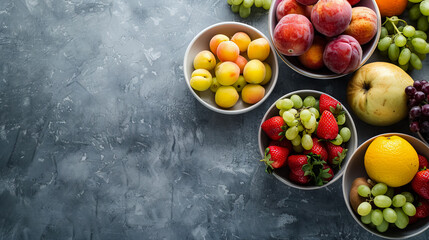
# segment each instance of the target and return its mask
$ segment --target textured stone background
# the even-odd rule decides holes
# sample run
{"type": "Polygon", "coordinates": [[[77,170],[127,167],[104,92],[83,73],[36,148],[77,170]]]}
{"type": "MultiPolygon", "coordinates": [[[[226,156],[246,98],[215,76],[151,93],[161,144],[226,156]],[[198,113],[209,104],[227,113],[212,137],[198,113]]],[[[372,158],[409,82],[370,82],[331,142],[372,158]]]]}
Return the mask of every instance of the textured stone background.
{"type": "MultiPolygon", "coordinates": [[[[295,239],[365,239],[374,237],[357,225],[347,211],[341,192],[341,181],[319,191],[300,191],[287,187],[265,172],[257,147],[257,129],[265,110],[279,97],[294,90],[311,88],[329,93],[345,103],[345,87],[350,76],[334,80],[316,80],[302,77],[280,62],[279,82],[269,99],[253,111],[237,116],[226,116],[212,112],[196,101],[185,85],[182,62],[186,46],[196,34],[209,25],[223,21],[239,21],[255,26],[267,35],[267,11],[256,11],[246,20],[231,12],[225,0],[206,1],[184,0],[151,1],[147,0],[66,0],[1,0],[0,8],[0,239],[295,239]]],[[[356,119],[360,143],[377,134],[394,131],[409,133],[405,122],[384,128],[371,127],[356,119]]],[[[414,239],[428,239],[427,231],[414,239]]],[[[413,73],[417,79],[425,76],[422,71],[413,73]]],[[[424,60],[424,68],[429,69],[428,62],[424,60]]]]}

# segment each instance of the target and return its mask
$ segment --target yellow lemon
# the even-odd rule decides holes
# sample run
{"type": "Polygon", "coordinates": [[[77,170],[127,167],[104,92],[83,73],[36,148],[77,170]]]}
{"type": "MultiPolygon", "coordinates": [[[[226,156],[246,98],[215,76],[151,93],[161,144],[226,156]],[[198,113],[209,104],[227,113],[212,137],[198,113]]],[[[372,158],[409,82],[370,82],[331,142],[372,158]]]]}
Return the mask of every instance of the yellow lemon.
{"type": "Polygon", "coordinates": [[[381,136],[374,139],[369,145],[364,157],[364,163],[367,174],[372,179],[377,182],[382,182],[391,187],[397,187],[402,186],[410,182],[418,171],[419,161],[417,152],[410,143],[401,137],[397,136],[389,136],[387,137],[381,136]]]}

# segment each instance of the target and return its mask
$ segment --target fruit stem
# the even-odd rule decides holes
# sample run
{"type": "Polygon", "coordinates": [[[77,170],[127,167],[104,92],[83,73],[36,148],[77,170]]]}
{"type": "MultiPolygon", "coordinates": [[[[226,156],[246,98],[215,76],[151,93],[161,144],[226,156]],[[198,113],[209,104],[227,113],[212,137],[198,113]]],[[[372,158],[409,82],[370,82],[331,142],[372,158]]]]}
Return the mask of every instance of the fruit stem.
{"type": "Polygon", "coordinates": [[[396,26],[393,22],[397,21],[401,21],[405,23],[407,25],[408,25],[406,21],[403,19],[398,18],[395,16],[390,17],[392,18],[386,17],[386,18],[385,22],[381,25],[385,25],[387,22],[391,22],[394,26],[396,26]]]}
{"type": "Polygon", "coordinates": [[[388,22],[390,22],[394,28],[397,33],[396,34],[402,35],[402,32],[400,31],[399,30],[394,22],[397,21],[401,21],[405,23],[407,25],[408,25],[406,21],[402,19],[395,17],[397,16],[392,16],[391,18],[387,17],[386,18],[385,22],[381,25],[385,25],[388,22]],[[392,20],[393,19],[395,20],[392,20]]]}
{"type": "Polygon", "coordinates": [[[397,33],[398,34],[402,35],[402,34],[396,26],[396,24],[395,24],[391,21],[394,28],[397,33]]]}

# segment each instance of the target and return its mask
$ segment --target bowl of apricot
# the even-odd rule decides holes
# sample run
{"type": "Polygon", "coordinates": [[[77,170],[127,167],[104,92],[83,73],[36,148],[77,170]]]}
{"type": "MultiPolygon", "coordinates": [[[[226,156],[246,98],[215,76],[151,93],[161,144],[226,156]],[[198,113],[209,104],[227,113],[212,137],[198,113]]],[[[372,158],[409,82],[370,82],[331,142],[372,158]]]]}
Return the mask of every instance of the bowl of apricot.
{"type": "Polygon", "coordinates": [[[298,73],[311,78],[320,79],[331,79],[341,77],[353,72],[366,63],[376,49],[381,31],[381,17],[375,0],[350,1],[346,0],[273,0],[269,13],[268,20],[270,38],[277,54],[284,63],[298,73]]]}
{"type": "Polygon", "coordinates": [[[275,51],[267,37],[257,29],[247,24],[235,22],[220,22],[204,29],[194,37],[186,49],[183,66],[186,83],[188,88],[196,99],[204,106],[216,112],[231,115],[244,113],[254,109],[267,99],[273,90],[278,78],[278,63],[275,51]]]}

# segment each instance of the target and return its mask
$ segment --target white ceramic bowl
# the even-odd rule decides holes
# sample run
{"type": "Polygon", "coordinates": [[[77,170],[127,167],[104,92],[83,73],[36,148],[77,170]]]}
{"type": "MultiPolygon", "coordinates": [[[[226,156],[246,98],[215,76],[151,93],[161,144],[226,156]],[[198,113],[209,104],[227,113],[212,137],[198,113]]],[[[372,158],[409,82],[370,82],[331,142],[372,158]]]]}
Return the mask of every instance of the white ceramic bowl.
{"type": "MultiPolygon", "coordinates": [[[[351,137],[346,146],[347,146],[348,152],[346,158],[343,160],[341,169],[335,174],[333,179],[327,183],[321,186],[305,186],[297,184],[289,180],[287,176],[289,171],[286,167],[274,170],[273,175],[279,180],[283,183],[291,187],[303,190],[313,190],[323,188],[331,184],[340,179],[344,172],[345,167],[347,164],[352,154],[357,147],[358,141],[357,133],[355,125],[353,120],[350,114],[347,110],[343,104],[343,110],[345,111],[346,119],[344,126],[349,128],[351,132],[351,137]]],[[[303,100],[307,96],[314,96],[317,100],[323,92],[312,90],[299,90],[287,94],[278,99],[288,98],[293,95],[296,94],[300,96],[303,100]]],[[[259,126],[258,138],[259,150],[262,157],[264,157],[264,152],[270,141],[271,141],[259,126]]],[[[279,114],[279,110],[277,108],[275,104],[276,100],[270,107],[265,114],[261,121],[260,127],[263,122],[270,118],[279,114]]]]}
{"type": "MultiPolygon", "coordinates": [[[[342,77],[348,74],[337,74],[331,71],[325,67],[319,70],[312,70],[304,66],[299,62],[297,57],[293,57],[284,55],[280,53],[277,49],[275,49],[277,53],[283,62],[291,68],[297,72],[303,75],[311,78],[320,79],[332,79],[342,77]]],[[[357,4],[352,7],[359,6],[364,6],[369,8],[373,10],[377,15],[377,32],[371,41],[363,45],[362,46],[362,59],[360,63],[359,67],[366,63],[376,49],[380,37],[381,29],[381,17],[375,0],[362,0],[357,4]]],[[[277,23],[276,14],[276,9],[278,5],[282,0],[273,0],[271,7],[269,11],[268,20],[268,25],[271,42],[275,42],[273,40],[274,30],[277,23]]]]}
{"type": "Polygon", "coordinates": [[[196,35],[193,40],[189,44],[185,53],[183,67],[184,65],[184,73],[187,86],[197,100],[206,107],[216,112],[224,114],[239,114],[247,112],[256,108],[268,98],[275,86],[278,76],[278,61],[272,45],[268,38],[263,33],[251,26],[243,23],[235,22],[222,22],[209,26],[196,35]],[[270,82],[264,86],[265,88],[265,96],[258,102],[252,105],[246,103],[241,100],[241,97],[233,107],[228,109],[222,108],[216,105],[214,98],[214,94],[209,90],[201,92],[194,90],[190,85],[190,81],[191,75],[194,69],[193,66],[193,60],[197,53],[203,50],[209,50],[209,42],[212,37],[217,34],[224,34],[230,37],[239,30],[248,34],[252,40],[258,38],[262,37],[266,39],[270,42],[270,48],[271,48],[269,57],[265,61],[272,67],[272,76],[270,82]]]}
{"type": "Polygon", "coordinates": [[[359,177],[368,177],[364,165],[364,155],[369,145],[376,137],[383,136],[389,136],[396,135],[401,137],[408,141],[416,150],[418,153],[423,155],[427,158],[429,158],[429,147],[418,139],[412,136],[400,133],[387,133],[375,136],[361,144],[352,155],[345,169],[342,186],[343,190],[343,196],[348,209],[355,221],[362,227],[369,232],[380,237],[391,239],[402,239],[415,236],[423,232],[429,228],[429,223],[428,219],[422,219],[412,224],[408,225],[405,229],[401,230],[396,228],[389,228],[385,233],[381,233],[376,230],[371,228],[360,221],[360,216],[356,213],[355,213],[350,204],[349,194],[350,192],[351,186],[354,180],[359,177]]]}

